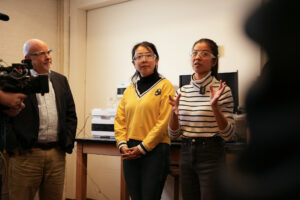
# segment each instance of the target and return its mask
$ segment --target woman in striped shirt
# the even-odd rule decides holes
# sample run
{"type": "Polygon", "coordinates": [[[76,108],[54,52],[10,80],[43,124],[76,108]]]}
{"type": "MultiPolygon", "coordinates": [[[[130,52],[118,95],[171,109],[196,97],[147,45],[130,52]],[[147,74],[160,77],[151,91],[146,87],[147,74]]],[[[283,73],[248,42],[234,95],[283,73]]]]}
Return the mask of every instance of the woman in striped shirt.
{"type": "Polygon", "coordinates": [[[234,104],[232,94],[230,89],[224,82],[217,80],[218,66],[218,47],[216,43],[209,39],[200,39],[194,43],[191,55],[191,61],[194,72],[189,85],[182,86],[176,93],[176,99],[170,98],[170,103],[172,106],[172,110],[169,123],[169,135],[174,138],[181,136],[182,140],[180,163],[180,171],[182,194],[184,200],[194,199],[209,200],[216,198],[214,183],[214,175],[219,165],[220,161],[224,160],[224,141],[230,140],[234,133],[234,127],[233,112],[234,104]]]}

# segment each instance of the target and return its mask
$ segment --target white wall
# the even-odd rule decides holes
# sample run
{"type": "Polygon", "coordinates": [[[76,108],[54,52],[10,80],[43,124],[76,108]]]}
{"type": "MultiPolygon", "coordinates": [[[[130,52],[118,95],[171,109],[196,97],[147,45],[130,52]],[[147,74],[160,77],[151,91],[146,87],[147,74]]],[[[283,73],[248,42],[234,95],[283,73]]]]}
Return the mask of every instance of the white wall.
{"type": "MultiPolygon", "coordinates": [[[[69,9],[70,11],[70,20],[69,35],[70,39],[69,46],[70,52],[69,56],[70,63],[69,68],[70,76],[69,74],[73,95],[75,100],[77,115],[78,113],[78,130],[83,130],[81,133],[77,132],[77,137],[80,137],[84,135],[90,135],[90,121],[87,121],[87,128],[84,129],[86,119],[90,113],[90,110],[86,110],[86,102],[90,101],[86,95],[86,79],[90,79],[86,74],[86,10],[92,8],[105,6],[125,1],[128,0],[71,0],[69,9]]],[[[87,183],[87,197],[97,199],[107,199],[106,196],[110,199],[119,199],[120,195],[120,158],[118,157],[103,156],[89,155],[88,158],[87,183]]],[[[75,180],[76,148],[69,163],[69,168],[65,186],[66,197],[75,199],[75,180]]]]}
{"type": "Polygon", "coordinates": [[[23,45],[26,40],[33,38],[37,38],[43,40],[48,43],[50,49],[53,49],[53,69],[56,70],[58,61],[57,62],[58,32],[58,14],[57,9],[58,5],[56,0],[43,0],[43,4],[38,0],[0,0],[0,12],[6,14],[10,17],[10,21],[0,21],[0,59],[3,59],[9,66],[13,63],[20,63],[23,58],[24,58],[22,50],[23,45]]]}
{"type": "MultiPolygon", "coordinates": [[[[168,78],[174,85],[178,85],[179,75],[192,73],[189,55],[193,43],[200,38],[206,37],[215,40],[223,50],[223,55],[220,59],[219,72],[239,71],[239,83],[240,101],[243,105],[244,96],[249,84],[260,72],[260,49],[247,39],[243,32],[243,22],[250,11],[261,0],[229,0],[225,1],[213,0],[187,0],[183,1],[167,0],[132,0],[127,2],[97,9],[87,10],[86,33],[86,45],[81,48],[86,48],[85,79],[84,111],[86,116],[96,107],[105,108],[111,106],[111,100],[116,94],[116,88],[120,83],[129,82],[130,77],[134,72],[134,68],[131,62],[131,50],[134,44],[146,40],[152,42],[156,45],[160,55],[159,72],[168,78]]],[[[111,199],[118,199],[120,178],[119,176],[120,166],[119,158],[95,156],[91,155],[88,162],[88,197],[98,199],[106,199],[105,196],[111,199]],[[108,178],[107,173],[111,174],[108,178]],[[111,185],[110,189],[107,185],[111,185]]],[[[164,190],[163,199],[172,199],[172,190],[164,190]]],[[[90,135],[90,119],[86,123],[85,135],[90,135]]],[[[170,188],[173,180],[168,180],[166,188],[170,188]]]]}
{"type": "Polygon", "coordinates": [[[246,1],[234,0],[225,1],[213,0],[188,0],[184,1],[164,0],[133,0],[126,3],[116,5],[88,11],[87,18],[87,42],[86,97],[90,100],[86,104],[86,111],[90,110],[94,107],[108,107],[108,97],[115,97],[117,84],[128,82],[130,77],[135,71],[131,62],[131,50],[134,44],[146,40],[152,42],[156,45],[160,55],[159,72],[168,78],[174,85],[178,85],[180,74],[187,74],[192,73],[189,54],[192,46],[195,41],[204,37],[210,38],[216,41],[224,51],[224,56],[220,58],[219,72],[239,71],[240,102],[243,104],[244,94],[250,80],[258,75],[260,70],[260,49],[251,43],[243,33],[243,24],[245,16],[256,1],[250,0],[246,1]]]}

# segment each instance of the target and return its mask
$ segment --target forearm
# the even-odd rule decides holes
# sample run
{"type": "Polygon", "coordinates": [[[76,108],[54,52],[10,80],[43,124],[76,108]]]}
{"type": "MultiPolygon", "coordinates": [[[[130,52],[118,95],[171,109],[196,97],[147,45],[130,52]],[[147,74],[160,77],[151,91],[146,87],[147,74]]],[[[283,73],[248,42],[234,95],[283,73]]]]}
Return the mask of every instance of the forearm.
{"type": "MultiPolygon", "coordinates": [[[[127,125],[124,108],[123,101],[123,99],[122,99],[118,107],[118,109],[115,117],[114,124],[114,130],[117,147],[121,150],[122,147],[125,146],[127,147],[127,133],[128,135],[127,125]]],[[[130,118],[129,120],[131,120],[130,118]]]]}
{"type": "Polygon", "coordinates": [[[228,123],[228,122],[223,113],[222,113],[218,107],[219,106],[212,106],[212,109],[216,119],[216,121],[220,130],[224,130],[227,127],[228,123]]]}
{"type": "Polygon", "coordinates": [[[8,106],[8,101],[10,100],[7,100],[8,98],[6,93],[1,90],[0,91],[0,105],[4,106],[4,107],[8,106]]]}
{"type": "Polygon", "coordinates": [[[169,114],[171,109],[170,108],[166,110],[165,109],[161,109],[166,111],[161,113],[163,114],[160,115],[158,120],[154,120],[152,121],[156,123],[155,124],[152,129],[148,132],[147,136],[142,140],[144,141],[140,144],[140,148],[139,149],[144,153],[146,153],[153,150],[160,142],[170,143],[170,139],[168,133],[168,126],[169,118],[170,114],[169,114]]]}
{"type": "Polygon", "coordinates": [[[169,128],[172,130],[178,130],[180,128],[179,123],[178,115],[176,115],[174,111],[171,111],[170,115],[169,124],[169,128]]]}
{"type": "Polygon", "coordinates": [[[0,90],[0,104],[4,104],[3,103],[4,94],[2,90],[0,90]]]}
{"type": "Polygon", "coordinates": [[[174,114],[176,113],[172,111],[170,115],[169,125],[168,128],[168,132],[171,138],[176,138],[180,136],[181,135],[180,126],[179,122],[178,115],[174,114]]]}

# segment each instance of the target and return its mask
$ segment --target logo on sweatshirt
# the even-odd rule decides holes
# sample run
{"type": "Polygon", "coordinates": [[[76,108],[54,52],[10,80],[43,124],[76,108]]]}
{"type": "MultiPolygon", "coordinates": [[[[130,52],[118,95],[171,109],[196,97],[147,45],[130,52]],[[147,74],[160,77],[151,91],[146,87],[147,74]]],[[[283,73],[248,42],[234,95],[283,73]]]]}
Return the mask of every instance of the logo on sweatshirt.
{"type": "Polygon", "coordinates": [[[157,96],[161,94],[161,89],[157,89],[155,93],[156,97],[157,96]]]}

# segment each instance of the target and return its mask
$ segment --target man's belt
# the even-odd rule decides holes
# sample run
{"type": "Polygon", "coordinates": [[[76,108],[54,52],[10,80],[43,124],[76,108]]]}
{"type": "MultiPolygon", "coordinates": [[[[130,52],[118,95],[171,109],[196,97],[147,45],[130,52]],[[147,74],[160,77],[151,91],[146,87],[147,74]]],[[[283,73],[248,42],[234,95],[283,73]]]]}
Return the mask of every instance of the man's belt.
{"type": "Polygon", "coordinates": [[[59,146],[58,142],[49,142],[47,143],[37,143],[33,145],[33,148],[39,148],[44,150],[48,150],[59,146]]]}

